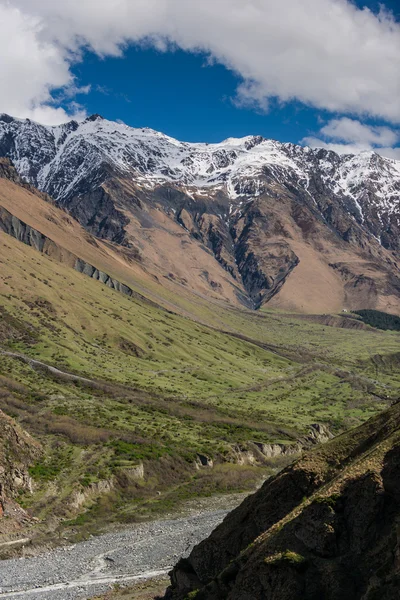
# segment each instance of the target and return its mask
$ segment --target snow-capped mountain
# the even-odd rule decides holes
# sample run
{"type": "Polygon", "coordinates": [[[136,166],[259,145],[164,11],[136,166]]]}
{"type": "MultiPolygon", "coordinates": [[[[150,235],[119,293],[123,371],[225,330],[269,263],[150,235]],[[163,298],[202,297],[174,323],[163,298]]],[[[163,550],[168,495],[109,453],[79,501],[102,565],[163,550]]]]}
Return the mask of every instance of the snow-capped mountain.
{"type": "MultiPolygon", "coordinates": [[[[155,130],[132,128],[94,115],[80,123],[73,121],[59,126],[51,127],[2,115],[0,119],[0,155],[9,157],[22,177],[66,207],[91,233],[131,247],[135,238],[139,249],[144,245],[132,232],[132,214],[142,225],[156,206],[211,249],[222,266],[237,280],[241,278],[250,297],[257,303],[275,295],[300,260],[291,244],[290,252],[283,247],[292,234],[276,212],[285,211],[304,234],[314,220],[319,220],[335,235],[364,251],[372,242],[396,254],[400,249],[400,162],[382,157],[372,152],[344,156],[322,149],[314,149],[252,136],[239,139],[231,138],[216,144],[181,142],[155,130]],[[280,235],[279,244],[268,257],[268,273],[259,274],[260,260],[255,258],[254,234],[260,225],[270,241],[280,235]]],[[[334,267],[345,278],[343,267],[334,267]]]]}
{"type": "Polygon", "coordinates": [[[108,164],[124,173],[132,173],[141,184],[154,186],[166,182],[204,190],[225,189],[231,200],[241,196],[258,196],[264,191],[262,180],[265,176],[284,184],[287,179],[298,182],[306,191],[317,170],[334,195],[351,198],[358,203],[361,215],[363,206],[374,195],[378,212],[395,211],[400,203],[400,161],[384,158],[372,152],[341,156],[334,153],[265,139],[260,136],[250,136],[239,139],[231,138],[216,144],[181,142],[166,135],[148,128],[138,129],[119,123],[107,121],[96,114],[80,123],[74,121],[58,126],[48,127],[26,120],[19,120],[3,115],[0,119],[0,153],[12,159],[20,175],[61,202],[74,195],[82,182],[90,180],[102,164],[108,164]]]}

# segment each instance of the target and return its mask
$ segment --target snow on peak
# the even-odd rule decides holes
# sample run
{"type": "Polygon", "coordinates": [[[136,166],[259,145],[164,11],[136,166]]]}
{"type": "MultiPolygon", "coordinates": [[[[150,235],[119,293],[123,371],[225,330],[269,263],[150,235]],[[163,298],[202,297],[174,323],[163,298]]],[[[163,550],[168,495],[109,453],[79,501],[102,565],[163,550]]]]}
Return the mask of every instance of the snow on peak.
{"type": "Polygon", "coordinates": [[[289,143],[282,143],[257,136],[247,136],[243,138],[229,138],[219,143],[194,143],[182,142],[149,128],[132,128],[121,122],[111,122],[96,114],[81,122],[72,121],[58,126],[43,126],[28,120],[14,119],[7,115],[0,115],[0,144],[6,148],[5,152],[14,162],[20,175],[61,201],[77,193],[85,182],[95,181],[103,165],[108,165],[125,176],[132,177],[140,185],[150,188],[163,183],[174,183],[187,188],[198,188],[202,193],[222,189],[233,199],[239,196],[257,196],[264,192],[266,183],[272,181],[283,185],[295,182],[308,191],[311,180],[318,175],[335,194],[353,199],[362,214],[362,204],[366,201],[374,202],[384,210],[393,210],[400,202],[400,161],[384,158],[372,152],[341,156],[323,149],[314,150],[289,143]]]}

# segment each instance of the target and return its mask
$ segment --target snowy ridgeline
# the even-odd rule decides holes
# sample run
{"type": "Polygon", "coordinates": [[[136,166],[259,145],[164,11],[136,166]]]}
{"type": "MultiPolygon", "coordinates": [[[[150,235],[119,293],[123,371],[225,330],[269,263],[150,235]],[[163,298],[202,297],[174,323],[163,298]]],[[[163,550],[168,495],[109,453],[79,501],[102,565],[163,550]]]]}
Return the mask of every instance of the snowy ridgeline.
{"type": "Polygon", "coordinates": [[[151,129],[132,128],[120,123],[107,121],[97,114],[79,123],[73,121],[59,126],[47,127],[28,120],[19,120],[2,114],[0,118],[0,153],[12,159],[19,173],[31,183],[61,201],[78,194],[83,182],[86,187],[98,183],[100,171],[107,165],[133,178],[138,185],[150,188],[157,184],[168,182],[179,184],[190,193],[194,190],[211,194],[221,189],[233,200],[241,196],[256,196],[263,193],[265,183],[295,184],[312,193],[312,182],[318,177],[329,192],[340,198],[351,199],[358,209],[362,219],[365,202],[373,204],[378,214],[397,211],[400,203],[400,161],[384,158],[372,152],[340,156],[333,152],[322,149],[313,150],[307,147],[265,139],[259,136],[250,136],[239,139],[231,138],[217,144],[181,142],[151,129]]]}

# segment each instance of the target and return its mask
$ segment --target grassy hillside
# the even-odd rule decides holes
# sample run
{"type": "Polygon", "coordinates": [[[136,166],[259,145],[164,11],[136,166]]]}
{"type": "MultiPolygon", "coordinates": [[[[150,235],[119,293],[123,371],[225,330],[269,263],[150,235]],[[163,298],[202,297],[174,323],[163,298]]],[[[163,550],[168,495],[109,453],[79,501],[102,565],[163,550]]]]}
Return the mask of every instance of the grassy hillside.
{"type": "Polygon", "coordinates": [[[398,397],[399,384],[399,333],[378,331],[353,320],[332,316],[303,318],[274,311],[241,310],[194,293],[174,282],[153,277],[107,244],[95,241],[64,213],[32,193],[2,180],[0,203],[55,242],[49,257],[1,232],[0,238],[0,408],[16,419],[43,444],[46,458],[30,468],[35,493],[21,493],[20,502],[44,523],[52,522],[53,530],[62,522],[74,530],[111,519],[128,520],[139,518],[156,510],[169,510],[181,500],[197,495],[248,489],[282,463],[254,455],[254,442],[293,444],[315,421],[327,424],[334,433],[361,423],[398,397]],[[70,268],[73,253],[129,285],[136,295],[128,297],[70,268]],[[200,456],[214,462],[213,468],[201,466],[200,456]]]}

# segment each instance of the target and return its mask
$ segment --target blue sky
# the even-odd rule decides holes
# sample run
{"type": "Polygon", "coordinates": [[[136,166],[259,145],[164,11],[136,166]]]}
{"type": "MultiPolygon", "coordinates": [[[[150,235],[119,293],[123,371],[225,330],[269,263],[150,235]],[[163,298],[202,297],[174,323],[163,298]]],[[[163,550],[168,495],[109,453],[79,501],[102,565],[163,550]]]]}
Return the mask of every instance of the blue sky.
{"type": "Polygon", "coordinates": [[[89,113],[98,113],[110,120],[120,119],[129,125],[137,127],[148,126],[184,141],[200,141],[217,142],[229,137],[241,137],[251,134],[259,134],[279,140],[296,142],[317,128],[321,113],[296,102],[273,107],[267,112],[252,108],[237,107],[234,101],[239,78],[232,72],[220,65],[207,65],[206,55],[188,53],[181,50],[162,52],[152,49],[143,49],[131,47],[125,51],[123,58],[100,59],[94,54],[87,54],[84,61],[75,68],[74,72],[82,85],[91,84],[91,92],[87,95],[76,98],[82,102],[89,113]]]}
{"type": "MultiPolygon", "coordinates": [[[[260,134],[266,137],[296,143],[306,137],[315,135],[321,127],[321,120],[325,122],[337,114],[311,108],[297,101],[287,103],[273,102],[268,111],[237,106],[235,102],[236,89],[241,78],[220,64],[209,65],[205,54],[185,52],[181,50],[162,52],[152,48],[144,48],[136,45],[127,48],[121,58],[102,58],[93,53],[87,52],[82,62],[72,70],[81,86],[91,85],[90,93],[84,96],[77,96],[77,100],[82,102],[89,114],[98,113],[110,120],[120,120],[133,127],[148,126],[184,141],[200,141],[217,142],[229,137],[240,137],[251,134],[260,134]]],[[[396,15],[400,16],[400,0],[391,0],[383,4],[396,15]]],[[[373,1],[357,2],[360,7],[367,6],[377,13],[382,2],[373,1]]],[[[368,118],[363,121],[376,125],[385,125],[382,119],[368,118]]]]}
{"type": "Polygon", "coordinates": [[[387,0],[384,4],[371,0],[205,0],[199,3],[182,0],[95,0],[74,0],[55,2],[51,0],[0,0],[0,111],[47,124],[56,124],[73,118],[82,119],[93,113],[137,127],[149,126],[182,140],[216,142],[226,138],[257,134],[280,140],[329,146],[340,151],[358,151],[378,148],[383,154],[400,158],[400,0],[387,0]]]}

